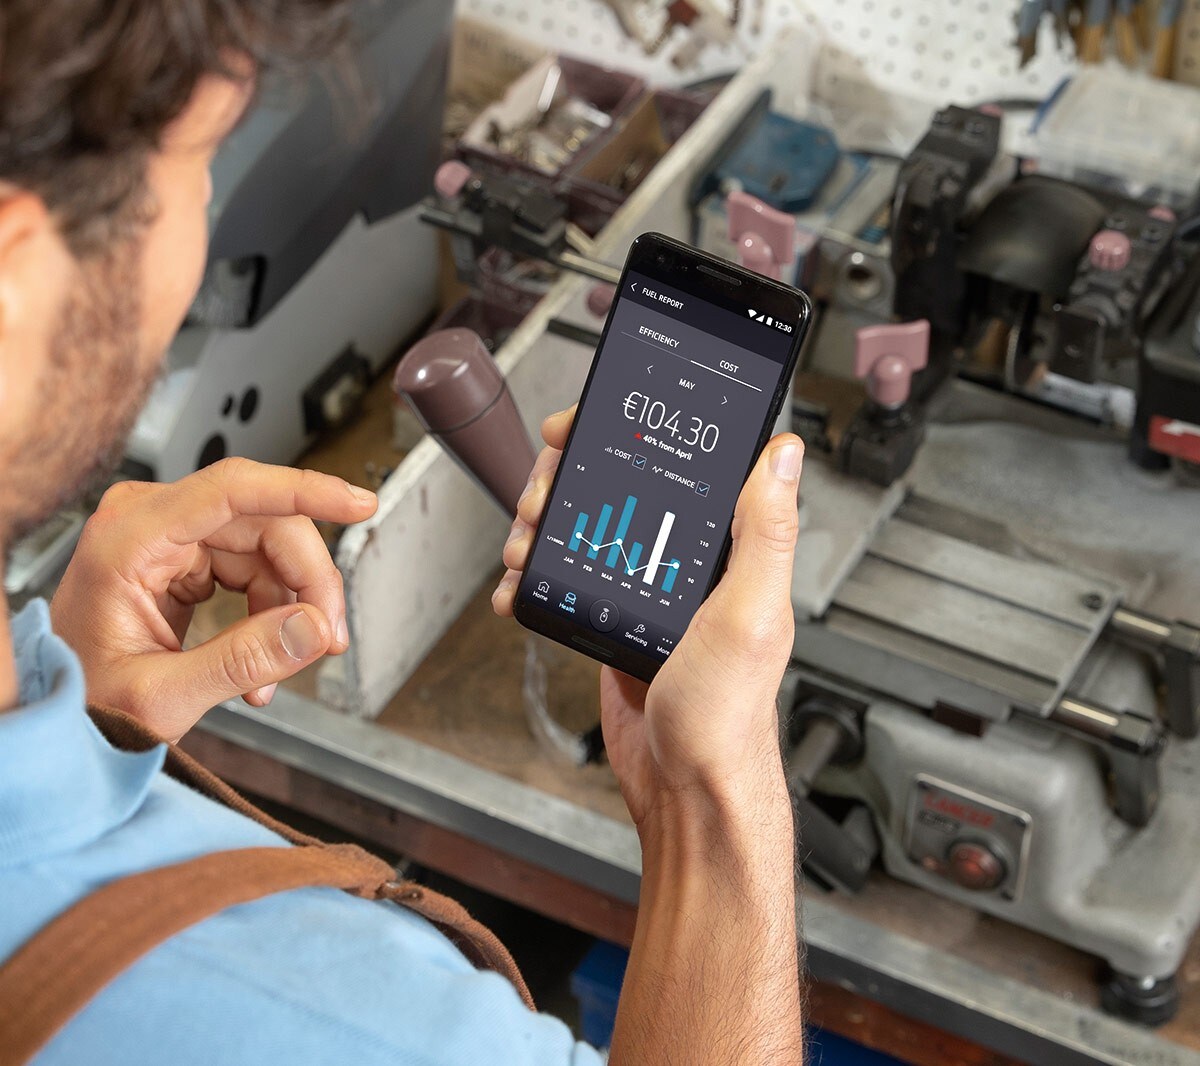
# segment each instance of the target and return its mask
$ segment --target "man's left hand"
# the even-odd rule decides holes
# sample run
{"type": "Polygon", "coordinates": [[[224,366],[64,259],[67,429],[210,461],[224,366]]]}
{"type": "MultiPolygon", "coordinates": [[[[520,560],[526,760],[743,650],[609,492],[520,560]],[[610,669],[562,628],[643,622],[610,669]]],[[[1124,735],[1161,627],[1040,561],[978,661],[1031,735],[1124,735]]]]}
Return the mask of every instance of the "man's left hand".
{"type": "Polygon", "coordinates": [[[268,466],[237,458],[224,460],[171,485],[123,482],[108,490],[88,524],[51,605],[53,628],[82,659],[90,702],[126,710],[164,738],[177,741],[211,706],[239,695],[256,707],[268,704],[278,684],[327,653],[341,654],[349,645],[341,577],[312,520],[349,524],[369,518],[378,506],[374,494],[314,471],[268,466]],[[246,594],[250,616],[186,652],[182,646],[196,605],[211,597],[217,585],[246,594]]]}

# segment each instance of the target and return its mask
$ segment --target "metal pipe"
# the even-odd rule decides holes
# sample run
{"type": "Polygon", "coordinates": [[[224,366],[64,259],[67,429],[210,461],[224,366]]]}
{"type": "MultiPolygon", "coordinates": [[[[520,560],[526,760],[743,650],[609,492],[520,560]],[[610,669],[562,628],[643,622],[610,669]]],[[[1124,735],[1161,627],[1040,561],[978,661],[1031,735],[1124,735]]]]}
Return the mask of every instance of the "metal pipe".
{"type": "Polygon", "coordinates": [[[1129,639],[1147,644],[1155,648],[1161,647],[1170,637],[1172,629],[1170,625],[1152,617],[1137,613],[1124,608],[1118,608],[1113,612],[1109,624],[1116,634],[1129,639]]]}
{"type": "Polygon", "coordinates": [[[831,762],[844,740],[844,730],[834,719],[814,716],[800,743],[793,750],[788,759],[787,779],[798,795],[805,796],[811,791],[812,783],[820,772],[831,762]]]}
{"type": "Polygon", "coordinates": [[[1089,704],[1077,699],[1068,697],[1061,700],[1051,713],[1050,719],[1059,724],[1101,740],[1108,740],[1115,734],[1121,723],[1121,715],[1105,708],[1089,704]]]}

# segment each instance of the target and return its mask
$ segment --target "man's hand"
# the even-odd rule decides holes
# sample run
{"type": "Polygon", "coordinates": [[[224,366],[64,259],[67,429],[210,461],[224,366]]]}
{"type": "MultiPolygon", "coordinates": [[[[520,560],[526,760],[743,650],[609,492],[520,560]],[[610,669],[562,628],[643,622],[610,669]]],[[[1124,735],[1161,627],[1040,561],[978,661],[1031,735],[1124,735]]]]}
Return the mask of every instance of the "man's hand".
{"type": "MultiPolygon", "coordinates": [[[[794,875],[794,829],[778,743],[776,695],[794,639],[790,584],[797,529],[797,492],[804,448],[798,438],[784,434],[769,443],[740,495],[733,524],[733,548],[727,570],[650,686],[605,667],[600,684],[606,749],[642,842],[642,875],[637,925],[619,1003],[610,1059],[613,1066],[664,1066],[677,1061],[706,1066],[752,1063],[797,1065],[804,1056],[794,875]]],[[[503,556],[508,571],[492,599],[497,613],[511,614],[514,596],[573,416],[570,410],[547,419],[542,431],[549,447],[538,459],[503,556]]]]}
{"type": "MultiPolygon", "coordinates": [[[[790,596],[791,571],[797,531],[797,491],[804,445],[793,435],[781,435],[769,443],[741,494],[733,522],[733,547],[726,574],[694,617],[684,637],[650,686],[605,667],[601,684],[603,724],[609,758],[635,822],[641,827],[648,813],[662,803],[741,790],[783,792],[775,698],[793,644],[794,622],[790,596]]],[[[574,415],[574,408],[547,418],[542,431],[548,445],[535,464],[503,556],[508,571],[492,599],[496,612],[511,615],[517,582],[531,552],[533,539],[574,415]]]]}
{"type": "Polygon", "coordinates": [[[349,643],[341,578],[312,520],[351,524],[369,518],[376,510],[375,494],[313,471],[270,466],[229,458],[171,485],[123,482],[108,490],[88,524],[51,605],[53,628],[83,660],[89,701],[126,710],[164,738],[177,741],[214,704],[241,694],[253,705],[264,706],[274,694],[276,685],[327,653],[342,654],[349,643]],[[196,605],[212,596],[217,585],[246,594],[250,616],[192,650],[181,650],[196,605]]]}

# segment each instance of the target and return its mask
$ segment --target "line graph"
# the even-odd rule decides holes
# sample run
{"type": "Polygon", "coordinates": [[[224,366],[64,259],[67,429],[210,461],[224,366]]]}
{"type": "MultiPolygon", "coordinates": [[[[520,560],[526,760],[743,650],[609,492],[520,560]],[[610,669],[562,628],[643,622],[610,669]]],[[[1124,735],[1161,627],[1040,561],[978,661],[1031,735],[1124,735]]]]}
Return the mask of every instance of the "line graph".
{"type": "MultiPolygon", "coordinates": [[[[596,545],[582,536],[578,531],[575,535],[575,540],[585,545],[593,551],[598,552],[615,545],[621,548],[620,557],[625,561],[625,573],[629,576],[634,576],[640,572],[648,571],[650,567],[649,563],[633,568],[630,560],[624,551],[623,542],[620,538],[604,544],[596,545]]],[[[667,567],[678,570],[680,566],[678,559],[667,562],[660,561],[657,565],[658,568],[667,567]]]]}

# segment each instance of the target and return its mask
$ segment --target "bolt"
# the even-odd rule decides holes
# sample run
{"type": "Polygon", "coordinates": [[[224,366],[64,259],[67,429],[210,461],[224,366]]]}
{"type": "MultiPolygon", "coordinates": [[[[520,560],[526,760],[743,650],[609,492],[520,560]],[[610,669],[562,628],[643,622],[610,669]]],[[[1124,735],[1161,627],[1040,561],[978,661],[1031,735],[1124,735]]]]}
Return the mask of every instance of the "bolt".
{"type": "Polygon", "coordinates": [[[1091,592],[1081,596],[1081,602],[1084,607],[1090,610],[1099,610],[1105,604],[1105,598],[1100,592],[1091,592]]]}

